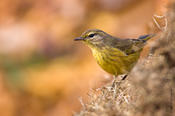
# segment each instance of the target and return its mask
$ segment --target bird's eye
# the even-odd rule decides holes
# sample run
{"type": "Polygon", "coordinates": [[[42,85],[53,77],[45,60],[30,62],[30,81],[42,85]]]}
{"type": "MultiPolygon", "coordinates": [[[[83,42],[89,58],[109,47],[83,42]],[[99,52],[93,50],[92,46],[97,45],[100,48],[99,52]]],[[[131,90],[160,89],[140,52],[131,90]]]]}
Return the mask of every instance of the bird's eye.
{"type": "Polygon", "coordinates": [[[87,37],[94,37],[95,34],[91,34],[87,37]]]}

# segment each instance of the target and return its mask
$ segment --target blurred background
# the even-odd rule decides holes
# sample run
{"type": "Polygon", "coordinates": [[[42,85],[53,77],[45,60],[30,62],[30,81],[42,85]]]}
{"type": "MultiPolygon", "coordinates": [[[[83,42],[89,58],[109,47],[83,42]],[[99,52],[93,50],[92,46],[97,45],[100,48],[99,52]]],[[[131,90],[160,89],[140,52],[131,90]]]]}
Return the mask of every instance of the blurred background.
{"type": "Polygon", "coordinates": [[[152,18],[153,14],[161,15],[167,10],[160,7],[166,4],[169,0],[85,0],[33,0],[1,0],[0,5],[0,99],[0,116],[71,116],[74,112],[78,112],[82,107],[78,99],[82,97],[85,103],[87,100],[87,94],[90,89],[94,89],[111,81],[112,77],[102,70],[97,64],[93,58],[90,50],[86,46],[79,42],[74,42],[73,39],[78,36],[87,29],[97,28],[115,36],[123,38],[137,38],[138,36],[152,32],[156,32],[152,18]]]}

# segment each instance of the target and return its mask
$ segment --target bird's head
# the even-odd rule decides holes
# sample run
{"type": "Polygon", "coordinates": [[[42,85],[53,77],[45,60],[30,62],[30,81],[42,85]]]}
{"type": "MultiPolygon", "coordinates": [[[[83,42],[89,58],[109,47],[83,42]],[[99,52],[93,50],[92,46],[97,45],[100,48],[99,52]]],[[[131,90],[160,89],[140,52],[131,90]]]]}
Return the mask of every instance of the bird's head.
{"type": "Polygon", "coordinates": [[[92,29],[85,31],[80,37],[73,39],[76,41],[82,41],[90,47],[104,46],[102,45],[104,45],[106,40],[110,37],[110,35],[101,30],[97,29],[92,29]]]}

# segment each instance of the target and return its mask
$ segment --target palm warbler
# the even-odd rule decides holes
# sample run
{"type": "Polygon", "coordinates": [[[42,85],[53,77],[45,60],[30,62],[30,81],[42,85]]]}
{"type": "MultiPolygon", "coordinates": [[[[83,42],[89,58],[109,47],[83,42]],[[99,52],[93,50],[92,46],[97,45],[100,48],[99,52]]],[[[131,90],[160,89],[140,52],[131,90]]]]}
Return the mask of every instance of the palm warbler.
{"type": "Polygon", "coordinates": [[[137,39],[122,39],[114,37],[108,34],[101,30],[95,29],[85,31],[80,37],[73,39],[76,41],[82,41],[90,48],[91,48],[93,55],[95,58],[98,64],[107,72],[111,74],[116,76],[124,74],[128,74],[134,66],[138,60],[141,52],[147,40],[149,40],[152,36],[153,38],[153,34],[141,36],[137,39]]]}

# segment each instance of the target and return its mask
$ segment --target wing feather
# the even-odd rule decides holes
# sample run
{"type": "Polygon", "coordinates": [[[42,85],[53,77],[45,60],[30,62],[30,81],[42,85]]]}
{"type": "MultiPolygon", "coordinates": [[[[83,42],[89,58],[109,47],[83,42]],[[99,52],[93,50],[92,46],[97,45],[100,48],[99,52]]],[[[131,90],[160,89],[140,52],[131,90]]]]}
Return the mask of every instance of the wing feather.
{"type": "Polygon", "coordinates": [[[129,55],[142,50],[145,45],[146,41],[153,37],[155,35],[152,34],[148,35],[141,36],[137,39],[119,39],[117,38],[115,42],[115,40],[113,41],[112,46],[115,46],[113,47],[117,48],[123,52],[127,55],[129,55]]]}

